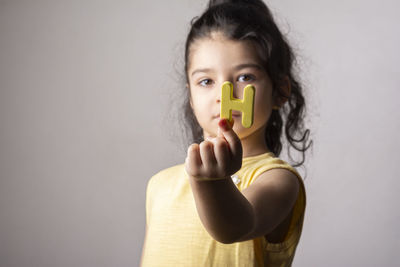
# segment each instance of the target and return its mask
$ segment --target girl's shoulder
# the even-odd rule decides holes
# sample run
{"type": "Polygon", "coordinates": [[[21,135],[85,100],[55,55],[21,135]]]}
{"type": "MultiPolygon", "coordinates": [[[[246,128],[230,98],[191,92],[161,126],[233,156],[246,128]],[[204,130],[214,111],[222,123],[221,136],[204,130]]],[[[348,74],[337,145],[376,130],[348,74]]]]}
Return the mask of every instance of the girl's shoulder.
{"type": "Polygon", "coordinates": [[[299,172],[295,168],[285,161],[280,158],[276,156],[271,152],[267,152],[269,153],[262,154],[255,156],[244,158],[243,161],[242,167],[236,174],[243,182],[239,184],[239,188],[243,190],[248,187],[264,173],[270,170],[277,169],[283,169],[287,171],[292,172],[298,179],[301,184],[303,182],[302,178],[299,172]]]}
{"type": "Polygon", "coordinates": [[[159,171],[155,174],[154,173],[153,177],[165,176],[166,175],[173,174],[177,174],[181,173],[184,169],[184,164],[179,164],[169,167],[166,168],[159,171]]]}
{"type": "Polygon", "coordinates": [[[292,172],[297,176],[301,177],[297,170],[288,163],[275,155],[275,154],[271,152],[266,153],[255,156],[243,158],[242,170],[243,169],[250,169],[258,173],[259,174],[268,170],[278,168],[282,169],[286,169],[292,172]]]}
{"type": "Polygon", "coordinates": [[[179,176],[184,175],[184,164],[178,164],[161,170],[156,173],[151,177],[149,182],[156,182],[154,181],[161,182],[169,182],[169,180],[174,179],[179,176]]]}

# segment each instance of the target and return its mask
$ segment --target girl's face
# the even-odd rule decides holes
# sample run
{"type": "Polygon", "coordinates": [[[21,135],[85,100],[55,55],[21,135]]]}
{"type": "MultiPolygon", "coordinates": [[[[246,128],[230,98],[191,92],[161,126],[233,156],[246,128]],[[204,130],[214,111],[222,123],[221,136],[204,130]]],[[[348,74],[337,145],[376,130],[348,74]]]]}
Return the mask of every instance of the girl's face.
{"type": "Polygon", "coordinates": [[[241,140],[256,135],[264,140],[264,131],[272,110],[273,103],[272,94],[272,85],[269,76],[261,66],[254,44],[250,41],[234,41],[226,39],[221,33],[214,32],[210,38],[199,39],[192,44],[190,48],[188,74],[190,93],[191,97],[190,102],[191,106],[198,121],[203,130],[204,138],[209,137],[214,137],[217,135],[218,123],[220,116],[221,89],[223,82],[230,81],[233,85],[233,97],[241,99],[244,87],[249,84],[253,84],[256,89],[254,111],[254,120],[253,125],[249,128],[244,128],[241,123],[242,116],[240,111],[232,111],[234,123],[234,130],[241,140]]]}

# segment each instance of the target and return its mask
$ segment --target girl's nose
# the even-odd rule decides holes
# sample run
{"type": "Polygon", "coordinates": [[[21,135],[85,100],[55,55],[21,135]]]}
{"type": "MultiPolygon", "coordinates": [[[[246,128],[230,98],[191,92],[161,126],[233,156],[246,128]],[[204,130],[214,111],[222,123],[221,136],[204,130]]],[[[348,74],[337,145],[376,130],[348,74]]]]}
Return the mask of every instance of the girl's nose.
{"type": "Polygon", "coordinates": [[[233,94],[232,92],[233,98],[237,99],[238,97],[239,99],[239,94],[238,93],[239,89],[237,85],[236,87],[233,83],[233,94]]]}
{"type": "Polygon", "coordinates": [[[218,84],[217,88],[216,86],[215,96],[216,102],[219,104],[221,102],[221,98],[222,84],[218,84]]]}
{"type": "MultiPolygon", "coordinates": [[[[220,83],[220,85],[219,83],[216,89],[216,102],[219,103],[221,102],[221,98],[222,84],[224,83],[220,83]]],[[[235,84],[231,82],[233,87],[233,92],[232,94],[233,98],[239,98],[239,91],[241,89],[237,87],[239,86],[235,86],[235,84]]],[[[227,79],[226,81],[228,81],[227,79]]]]}
{"type": "Polygon", "coordinates": [[[217,89],[218,93],[217,91],[216,94],[216,102],[219,103],[221,102],[221,94],[220,90],[218,91],[218,87],[217,89]]]}

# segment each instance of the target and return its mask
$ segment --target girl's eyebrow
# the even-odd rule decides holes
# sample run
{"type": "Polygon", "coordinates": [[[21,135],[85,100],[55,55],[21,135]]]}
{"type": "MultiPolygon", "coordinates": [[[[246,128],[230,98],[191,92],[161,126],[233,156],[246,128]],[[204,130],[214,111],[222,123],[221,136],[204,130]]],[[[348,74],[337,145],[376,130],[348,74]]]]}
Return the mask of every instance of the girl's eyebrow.
{"type": "MultiPolygon", "coordinates": [[[[255,68],[259,70],[262,70],[262,68],[259,64],[253,63],[243,63],[245,64],[240,64],[234,67],[233,69],[237,71],[238,70],[246,68],[255,68]]],[[[213,71],[213,69],[209,68],[204,68],[200,69],[197,69],[192,72],[191,76],[193,76],[195,73],[202,72],[206,73],[207,72],[213,71]]]]}

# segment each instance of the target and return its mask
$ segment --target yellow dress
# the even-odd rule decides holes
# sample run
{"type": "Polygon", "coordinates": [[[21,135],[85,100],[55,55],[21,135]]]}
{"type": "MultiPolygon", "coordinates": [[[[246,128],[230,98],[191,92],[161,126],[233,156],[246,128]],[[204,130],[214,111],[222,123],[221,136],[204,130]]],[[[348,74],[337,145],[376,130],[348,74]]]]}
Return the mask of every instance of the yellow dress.
{"type": "Polygon", "coordinates": [[[245,267],[250,266],[291,266],[298,242],[301,235],[306,203],[306,197],[304,185],[301,177],[297,171],[287,163],[276,157],[270,152],[255,156],[243,158],[242,168],[235,174],[239,181],[236,185],[240,191],[250,186],[261,173],[274,168],[284,168],[297,175],[300,185],[300,190],[294,208],[288,232],[282,243],[269,243],[263,236],[252,240],[227,244],[223,244],[213,239],[208,233],[202,224],[196,210],[194,199],[186,172],[183,164],[174,166],[161,171],[153,176],[148,182],[146,196],[146,213],[147,235],[143,250],[142,267],[160,267],[169,266],[173,267],[188,266],[198,267],[209,266],[245,267]]]}

